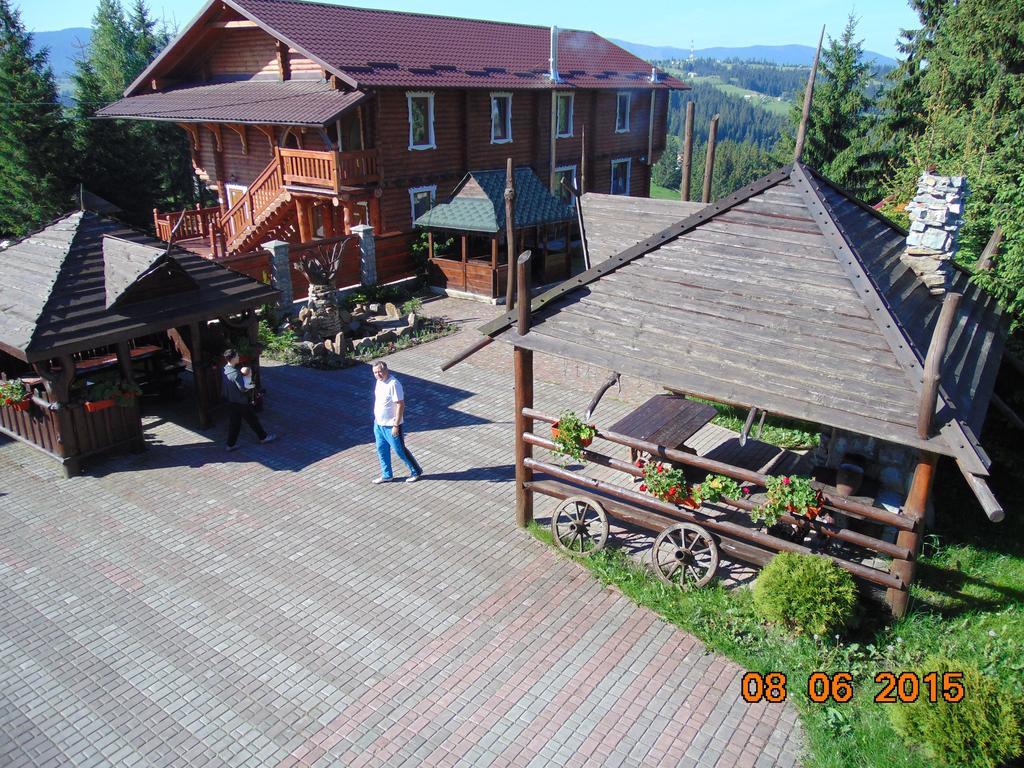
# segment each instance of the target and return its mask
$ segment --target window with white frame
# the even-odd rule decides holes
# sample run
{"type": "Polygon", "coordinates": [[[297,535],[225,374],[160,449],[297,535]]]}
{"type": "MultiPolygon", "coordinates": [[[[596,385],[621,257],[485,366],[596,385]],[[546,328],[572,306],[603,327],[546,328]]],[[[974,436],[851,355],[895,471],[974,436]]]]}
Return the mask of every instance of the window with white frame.
{"type": "Polygon", "coordinates": [[[555,171],[556,195],[564,201],[569,202],[572,198],[572,194],[562,182],[565,178],[574,188],[576,185],[576,165],[558,166],[555,171]]]}
{"type": "Polygon", "coordinates": [[[415,150],[436,149],[434,129],[434,94],[429,92],[407,92],[409,128],[409,150],[415,150]]]}
{"type": "Polygon", "coordinates": [[[511,111],[512,93],[492,93],[490,97],[491,111],[491,144],[507,143],[512,141],[511,111]]]}
{"type": "Polygon", "coordinates": [[[409,190],[412,220],[414,222],[421,216],[433,207],[436,199],[436,185],[426,186],[411,188],[409,190]]]}
{"type": "Polygon", "coordinates": [[[573,136],[573,116],[574,94],[570,93],[558,93],[556,100],[557,119],[556,124],[556,136],[559,138],[567,138],[573,136]]]}
{"type": "Polygon", "coordinates": [[[616,124],[615,129],[616,133],[625,133],[630,131],[630,118],[631,94],[627,92],[618,92],[617,97],[616,124]]]}
{"type": "Polygon", "coordinates": [[[629,195],[630,191],[630,182],[631,158],[619,158],[611,161],[611,185],[610,192],[614,195],[629,195]]]}

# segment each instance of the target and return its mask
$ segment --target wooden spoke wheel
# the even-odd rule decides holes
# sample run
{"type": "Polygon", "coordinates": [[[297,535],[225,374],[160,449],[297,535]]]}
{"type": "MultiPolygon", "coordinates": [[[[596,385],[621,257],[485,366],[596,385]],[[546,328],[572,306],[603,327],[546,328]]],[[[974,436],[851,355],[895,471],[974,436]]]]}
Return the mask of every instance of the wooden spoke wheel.
{"type": "Polygon", "coordinates": [[[551,522],[551,531],[555,542],[561,549],[574,556],[589,556],[603,549],[607,541],[609,527],[607,515],[601,504],[591,497],[583,496],[571,496],[560,503],[552,515],[551,522]]]}
{"type": "Polygon", "coordinates": [[[709,532],[701,526],[690,523],[680,523],[664,530],[657,536],[652,549],[652,562],[657,576],[664,582],[685,589],[705,586],[710,582],[716,573],[719,561],[719,554],[717,545],[709,532]]]}

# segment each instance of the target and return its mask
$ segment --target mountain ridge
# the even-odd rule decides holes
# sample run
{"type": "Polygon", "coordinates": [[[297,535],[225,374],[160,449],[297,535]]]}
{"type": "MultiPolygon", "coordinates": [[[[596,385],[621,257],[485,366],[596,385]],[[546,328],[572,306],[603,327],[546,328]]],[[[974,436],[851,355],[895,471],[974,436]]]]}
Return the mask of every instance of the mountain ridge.
{"type": "MultiPolygon", "coordinates": [[[[731,58],[751,60],[763,60],[782,65],[811,66],[816,48],[810,46],[795,44],[787,45],[759,45],[740,47],[719,46],[694,50],[694,56],[720,60],[731,58]]],[[[609,38],[612,42],[637,56],[648,60],[687,59],[690,55],[690,50],[671,46],[653,46],[635,43],[615,38],[609,38]]],[[[864,59],[870,63],[894,68],[898,63],[896,59],[871,51],[864,50],[864,59]]]]}

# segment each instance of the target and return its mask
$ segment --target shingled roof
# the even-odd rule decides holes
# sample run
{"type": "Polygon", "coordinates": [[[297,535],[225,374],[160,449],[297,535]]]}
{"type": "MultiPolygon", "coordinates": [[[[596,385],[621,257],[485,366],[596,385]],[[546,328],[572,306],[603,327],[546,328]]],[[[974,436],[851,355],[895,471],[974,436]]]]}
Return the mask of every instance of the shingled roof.
{"type": "Polygon", "coordinates": [[[941,303],[901,259],[906,233],[802,164],[788,166],[652,236],[534,300],[531,330],[522,337],[509,328],[513,318],[508,315],[481,328],[482,332],[531,349],[580,360],[656,382],[687,393],[801,419],[955,457],[966,473],[985,477],[989,461],[977,439],[989,402],[1003,347],[1005,324],[996,303],[958,271],[952,286],[964,295],[942,368],[942,382],[935,420],[940,433],[923,440],[917,436],[917,419],[925,356],[941,303]]]}
{"type": "Polygon", "coordinates": [[[144,92],[145,84],[172,68],[179,60],[178,44],[226,5],[355,88],[380,87],[580,88],[685,89],[688,85],[663,73],[652,83],[650,64],[594,33],[560,29],[558,39],[560,84],[549,80],[550,31],[548,27],[359,8],[291,0],[211,0],[173,43],[167,47],[125,92],[126,96],[144,92]]]}
{"type": "Polygon", "coordinates": [[[0,349],[25,361],[33,362],[124,340],[220,315],[243,311],[277,299],[277,290],[177,247],[167,251],[166,245],[122,224],[89,211],[77,211],[0,250],[0,349]]]}
{"type": "MultiPolygon", "coordinates": [[[[490,233],[501,232],[505,227],[505,212],[504,193],[507,177],[506,170],[471,171],[462,179],[448,201],[437,205],[417,219],[414,223],[418,227],[490,233]]],[[[516,228],[522,228],[569,221],[573,216],[573,207],[552,195],[529,166],[514,169],[515,203],[513,218],[516,228]]]]}
{"type": "Polygon", "coordinates": [[[340,92],[322,81],[304,80],[277,81],[252,79],[248,80],[185,86],[121,99],[97,111],[97,117],[177,121],[227,122],[245,124],[270,124],[321,127],[329,124],[341,115],[364,101],[368,97],[360,91],[340,92]]]}

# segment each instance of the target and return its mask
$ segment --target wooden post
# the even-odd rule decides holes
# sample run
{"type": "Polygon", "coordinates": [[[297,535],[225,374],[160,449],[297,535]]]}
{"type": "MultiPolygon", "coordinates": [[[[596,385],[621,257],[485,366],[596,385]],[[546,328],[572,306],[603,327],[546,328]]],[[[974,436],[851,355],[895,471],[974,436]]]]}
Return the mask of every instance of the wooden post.
{"type": "Polygon", "coordinates": [[[435,256],[434,247],[434,237],[432,231],[428,231],[427,235],[428,237],[428,259],[432,260],[435,256]]]}
{"type": "Polygon", "coordinates": [[[581,152],[580,163],[579,186],[580,196],[586,192],[586,145],[585,122],[581,127],[581,152]]]}
{"type": "MultiPolygon", "coordinates": [[[[897,545],[908,548],[916,559],[924,531],[924,518],[933,482],[935,469],[938,458],[937,454],[922,451],[919,455],[918,463],[915,469],[910,490],[903,511],[904,516],[916,523],[915,531],[900,531],[897,536],[897,545]]],[[[904,584],[904,590],[888,589],[886,599],[894,616],[898,618],[906,614],[909,597],[909,590],[915,571],[915,560],[893,559],[890,568],[890,573],[900,576],[904,584]]]]}
{"type": "MultiPolygon", "coordinates": [[[[515,424],[516,488],[516,525],[525,528],[533,519],[533,493],[527,489],[525,484],[533,480],[533,473],[525,464],[525,460],[532,457],[532,446],[523,439],[523,434],[533,430],[533,420],[523,415],[523,408],[533,408],[533,362],[532,351],[516,345],[514,349],[515,424]]],[[[519,257],[516,266],[518,274],[519,298],[518,334],[522,336],[529,332],[530,321],[529,270],[531,253],[527,251],[519,257]]]]}
{"type": "Polygon", "coordinates": [[[60,370],[55,373],[50,362],[33,364],[33,368],[43,381],[44,386],[49,402],[57,405],[54,420],[58,445],[55,452],[62,458],[62,475],[67,478],[75,476],[79,473],[79,447],[72,414],[67,406],[70,399],[70,389],[76,375],[75,362],[69,354],[59,358],[60,370]]]}
{"type": "Polygon", "coordinates": [[[351,234],[352,220],[352,210],[350,200],[344,200],[342,204],[343,214],[343,233],[346,237],[351,234]]]}
{"type": "Polygon", "coordinates": [[[1003,238],[1003,232],[1000,225],[996,225],[992,234],[974,268],[976,272],[987,271],[993,268],[995,260],[998,255],[1000,246],[1003,238]]]}
{"type": "Polygon", "coordinates": [[[549,189],[552,194],[556,194],[555,170],[557,165],[556,161],[557,149],[556,145],[557,139],[557,106],[558,94],[556,90],[552,90],[551,95],[551,110],[550,133],[549,147],[550,151],[549,166],[549,189]]]}
{"type": "Polygon", "coordinates": [[[647,160],[646,164],[648,169],[647,190],[649,195],[650,181],[650,170],[654,164],[653,153],[654,129],[654,125],[656,106],[656,89],[651,88],[650,96],[647,156],[647,160]]]}
{"type": "Polygon", "coordinates": [[[514,204],[515,194],[513,161],[509,156],[506,167],[506,184],[504,193],[506,221],[507,284],[506,289],[506,308],[510,311],[514,308],[516,277],[515,256],[514,219],[514,204]]]}
{"type": "Polygon", "coordinates": [[[714,163],[715,147],[719,115],[715,114],[712,118],[710,123],[707,148],[702,200],[705,204],[709,203],[711,199],[712,180],[714,163]]]}
{"type": "Polygon", "coordinates": [[[197,400],[199,424],[200,429],[207,429],[210,425],[209,406],[206,395],[206,383],[209,379],[211,373],[208,367],[203,348],[201,334],[201,327],[199,321],[194,321],[189,324],[189,349],[192,365],[194,384],[197,400]]]}
{"type": "Polygon", "coordinates": [[[468,261],[468,236],[464,234],[461,237],[461,252],[462,274],[462,290],[468,291],[467,263],[468,261]]]}
{"type": "Polygon", "coordinates": [[[920,395],[918,421],[918,434],[920,438],[927,439],[931,436],[932,426],[937,402],[941,365],[962,295],[958,293],[947,293],[944,298],[939,317],[930,342],[926,357],[924,369],[924,384],[920,395]]]}
{"type": "MultiPolygon", "coordinates": [[[[116,343],[116,351],[121,377],[126,384],[131,385],[135,384],[134,374],[132,368],[131,351],[127,340],[116,343]]],[[[142,435],[141,418],[138,401],[132,406],[138,420],[138,436],[132,440],[131,447],[132,452],[138,453],[145,450],[145,442],[142,435]]]]}
{"type": "Polygon", "coordinates": [[[693,101],[688,101],[686,109],[681,186],[681,201],[688,202],[690,197],[692,165],[693,129],[695,105],[693,101]]]}
{"type": "Polygon", "coordinates": [[[299,238],[302,243],[310,242],[312,238],[309,217],[309,207],[305,197],[296,197],[295,202],[298,222],[299,238]]]}
{"type": "Polygon", "coordinates": [[[818,45],[806,86],[801,120],[797,134],[794,152],[794,162],[800,162],[805,142],[807,127],[809,120],[813,97],[813,90],[826,26],[823,25],[818,45]]]}

